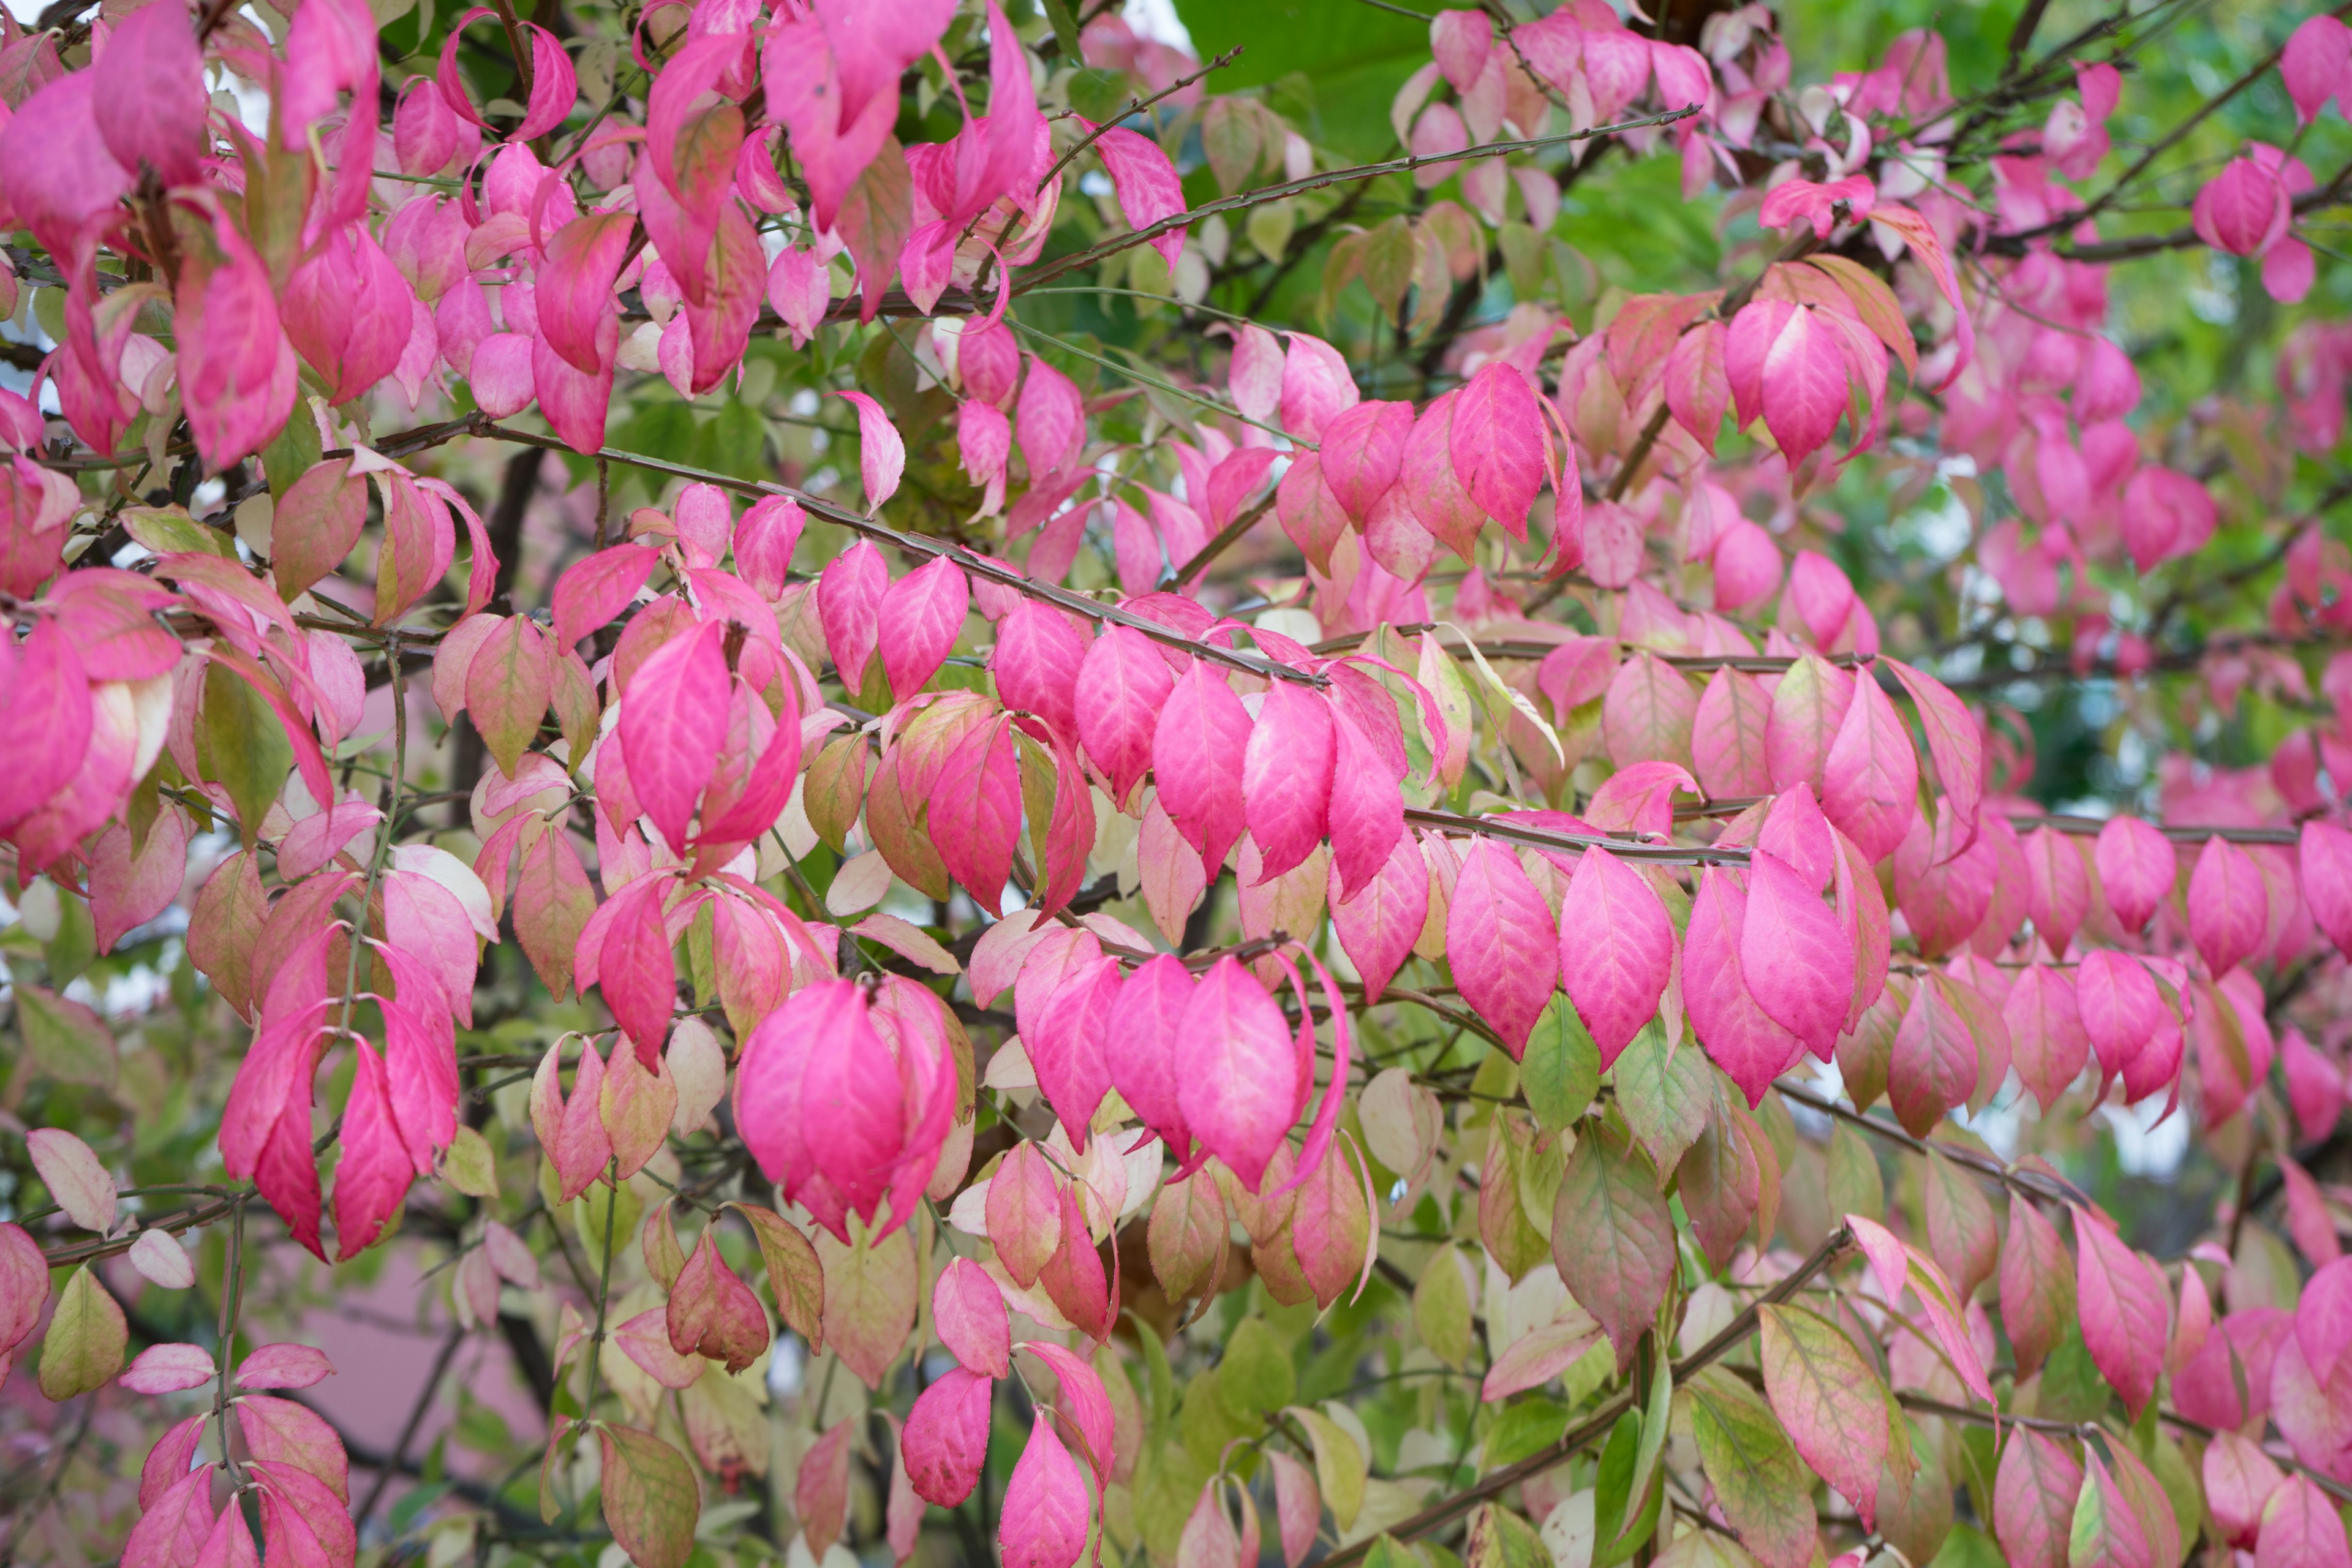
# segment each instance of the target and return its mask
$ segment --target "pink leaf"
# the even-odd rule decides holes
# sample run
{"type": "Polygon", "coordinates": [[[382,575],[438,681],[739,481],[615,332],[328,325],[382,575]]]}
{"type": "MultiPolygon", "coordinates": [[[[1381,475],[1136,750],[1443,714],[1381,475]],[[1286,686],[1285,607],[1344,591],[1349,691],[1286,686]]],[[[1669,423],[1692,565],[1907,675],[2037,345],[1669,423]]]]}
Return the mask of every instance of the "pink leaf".
{"type": "Polygon", "coordinates": [[[1447,914],[1445,946],[1462,996],[1499,1035],[1515,1059],[1520,1056],[1557,984],[1557,971],[1528,961],[1527,955],[1553,948],[1559,941],[1549,908],[1509,849],[1483,836],[1470,844],[1455,879],[1447,914]]]}
{"type": "Polygon", "coordinates": [[[1244,750],[1242,781],[1246,824],[1262,858],[1257,881],[1262,884],[1287,872],[1305,861],[1326,833],[1337,743],[1332,709],[1322,698],[1286,679],[1270,682],[1244,750]]]}
{"type": "MultiPolygon", "coordinates": [[[[2302,891],[2314,921],[2342,952],[2352,952],[2352,832],[2325,819],[2314,818],[2304,824],[2300,842],[2299,865],[2302,891]]],[[[2168,890],[2171,880],[2168,873],[2165,879],[2168,890]]],[[[2102,875],[2112,877],[2102,866],[2102,875]]]]}
{"type": "Polygon", "coordinates": [[[619,726],[631,782],[646,813],[673,850],[682,850],[698,801],[710,778],[725,733],[730,679],[721,647],[725,626],[713,621],[692,627],[659,647],[638,667],[625,693],[619,726]]]}
{"type": "Polygon", "coordinates": [[[1086,1480],[1043,1412],[1039,1412],[1004,1492],[998,1538],[1004,1568],[1070,1568],[1086,1550],[1090,1508],[1086,1480]]]}
{"type": "Polygon", "coordinates": [[[1517,367],[1496,359],[1475,373],[1453,403],[1450,447],[1453,468],[1472,501],[1503,524],[1515,539],[1525,542],[1527,515],[1543,482],[1546,439],[1535,394],[1517,367]]]}
{"type": "Polygon", "coordinates": [[[1024,1289],[1032,1287],[1062,1243],[1062,1210],[1058,1184],[1050,1163],[1033,1142],[1017,1144],[990,1179],[985,1209],[987,1233],[1009,1278],[1024,1289]]]}
{"type": "Polygon", "coordinates": [[[2106,1075],[2116,1075],[2134,1061],[2158,1031],[2164,1019],[2163,1001],[2146,966],[2136,956],[2098,949],[2084,956],[2075,974],[2075,996],[2079,1018],[2106,1075]]]}
{"type": "Polygon", "coordinates": [[[1422,847],[1409,833],[1399,836],[1388,859],[1374,878],[1343,900],[1336,892],[1337,869],[1329,910],[1337,940],[1361,979],[1368,1003],[1376,999],[1414,947],[1427,921],[1431,873],[1422,847]]]}
{"type": "Polygon", "coordinates": [[[1371,401],[1354,405],[1333,416],[1325,426],[1317,456],[1320,476],[1349,518],[1360,525],[1370,515],[1374,503],[1398,480],[1405,444],[1414,426],[1411,403],[1371,401]]]}
{"type": "Polygon", "coordinates": [[[2019,972],[2003,1007],[2003,1017],[2011,1037],[2012,1058],[2027,1089],[2033,1094],[2045,1114],[2080,1073],[2088,1057],[2089,1040],[2077,1008],[2074,984],[2065,971],[2036,963],[2019,972]]]}
{"type": "Polygon", "coordinates": [[[2255,954],[2261,947],[2269,920],[2269,897],[2261,872],[2245,850],[2219,834],[2208,838],[2192,871],[2188,889],[2187,905],[2191,939],[2211,974],[2219,977],[2255,954]]]}
{"type": "Polygon", "coordinates": [[[120,1373],[121,1385],[135,1393],[152,1396],[194,1388],[211,1380],[216,1372],[210,1352],[194,1344],[168,1343],[152,1345],[142,1352],[120,1373]]]}
{"type": "Polygon", "coordinates": [[[1994,1531],[2011,1568],[2068,1568],[2069,1536],[2082,1482],[2082,1468],[2066,1448],[2037,1432],[2019,1426],[2011,1432],[2002,1452],[1994,1486],[1994,1531]]]}
{"type": "MultiPolygon", "coordinates": [[[[1172,164],[1158,143],[1133,131],[1116,126],[1102,132],[1093,145],[1112,182],[1117,201],[1130,227],[1139,231],[1187,210],[1181,186],[1172,164]]],[[[1150,240],[1172,270],[1182,247],[1185,227],[1180,224],[1150,240]]]]}
{"type": "Polygon", "coordinates": [[[1267,1164],[1297,1116],[1298,1070],[1291,1032],[1280,1009],[1246,969],[1227,954],[1201,977],[1184,1008],[1178,1037],[1182,1056],[1177,1070],[1179,1105],[1186,1125],[1208,1152],[1222,1159],[1246,1188],[1255,1194],[1267,1164]]]}
{"type": "Polygon", "coordinates": [[[1765,1014],[1798,1037],[1822,1060],[1829,1060],[1854,991],[1853,942],[1811,881],[1768,850],[1759,848],[1753,855],[1740,956],[1742,980],[1765,1014]]]}
{"type": "Polygon", "coordinates": [[[308,1388],[336,1373],[325,1353],[314,1347],[297,1343],[277,1342],[259,1346],[248,1353],[236,1369],[235,1381],[240,1388],[308,1388]]]}
{"type": "Polygon", "coordinates": [[[117,1187],[113,1178],[86,1142],[75,1134],[60,1129],[40,1128],[25,1134],[34,1169],[54,1201],[74,1225],[102,1235],[113,1226],[117,1211],[117,1187]]]}
{"type": "Polygon", "coordinates": [[[1333,850],[1332,868],[1343,900],[1376,877],[1406,836],[1402,799],[1396,774],[1375,743],[1343,710],[1333,712],[1334,754],[1328,805],[1328,829],[1333,850]]]}
{"type": "Polygon", "coordinates": [[[942,1508],[961,1506],[980,1480],[987,1444],[992,1384],[987,1376],[958,1365],[932,1384],[917,1398],[901,1437],[900,1451],[910,1483],[919,1496],[942,1508]]]}
{"type": "Polygon", "coordinates": [[[1181,1024],[1196,984],[1181,960],[1171,954],[1160,954],[1138,966],[1118,988],[1106,1021],[1104,1048],[1112,1084],[1145,1125],[1159,1133],[1181,1162],[1189,1154],[1190,1135],[1181,1109],[1181,1082],[1178,1068],[1181,1024]]]}
{"type": "Polygon", "coordinates": [[[1293,437],[1317,441],[1328,420],[1360,399],[1343,356],[1328,343],[1304,332],[1288,332],[1289,343],[1281,372],[1279,398],[1282,426],[1293,437]]]}
{"type": "Polygon", "coordinates": [[[1909,733],[1878,683],[1865,673],[1856,680],[1854,696],[1845,712],[1826,758],[1821,804],[1827,816],[1874,863],[1893,851],[1903,840],[1916,812],[1917,763],[1909,733]]]}
{"type": "Polygon", "coordinates": [[[1881,661],[1893,671],[1916,705],[1944,798],[1948,799],[1960,822],[1972,830],[1984,791],[1984,763],[1978,721],[1958,697],[1940,682],[1898,660],[1887,657],[1881,661]]]}
{"type": "Polygon", "coordinates": [[[1076,384],[1044,360],[1031,357],[1015,411],[1016,436],[1033,483],[1073,467],[1083,451],[1086,437],[1084,403],[1076,384]]]}
{"type": "Polygon", "coordinates": [[[1559,943],[1563,987],[1598,1046],[1602,1070],[1607,1070],[1644,1024],[1654,1016],[1674,967],[1675,931],[1661,900],[1643,875],[1604,850],[1589,849],[1580,857],[1561,904],[1559,943]]]}
{"type": "Polygon", "coordinates": [[[866,394],[844,390],[836,394],[852,402],[857,410],[860,436],[860,465],[868,516],[873,515],[898,489],[907,458],[902,438],[880,405],[866,394]]]}
{"type": "Polygon", "coordinates": [[[2300,127],[2315,121],[2329,99],[2337,96],[2347,83],[2347,68],[2352,68],[2352,28],[2333,16],[2315,15],[2303,21],[2290,37],[2279,59],[2283,82],[2295,108],[2300,127]]]}
{"type": "Polygon", "coordinates": [[[2084,1341],[2093,1360],[2135,1416],[2153,1393],[2161,1369],[2168,1312],[2168,1292],[2153,1264],[2124,1243],[2100,1221],[2076,1208],[2077,1300],[2084,1341]]]}
{"type": "Polygon", "coordinates": [[[1001,701],[1009,709],[1034,713],[1066,742],[1076,745],[1079,740],[1076,692],[1080,668],[1089,650],[1087,642],[1065,614],[1032,600],[1024,600],[999,624],[996,646],[990,661],[1001,701]]]}
{"type": "Polygon", "coordinates": [[[894,694],[903,698],[921,689],[943,662],[961,630],[971,597],[962,570],[943,556],[898,580],[885,592],[880,605],[879,647],[894,694]]]}
{"type": "Polygon", "coordinates": [[[2177,875],[2177,857],[2169,840],[2156,828],[2134,816],[2111,817],[2097,835],[2094,855],[2104,895],[2126,933],[2139,931],[2173,889],[2177,875]]]}
{"type": "Polygon", "coordinates": [[[1079,668],[1075,697],[1078,734],[1089,758],[1109,781],[1116,799],[1126,801],[1151,763],[1154,731],[1175,683],[1168,664],[1150,638],[1128,626],[1108,626],[1088,648],[1079,668]]]}
{"type": "Polygon", "coordinates": [[[1746,986],[1740,968],[1748,900],[1731,874],[1717,867],[1702,871],[1685,942],[1682,968],[1685,998],[1695,1034],[1708,1057],[1732,1079],[1754,1107],[1774,1079],[1805,1050],[1804,1043],[1765,1012],[1746,986]]]}
{"type": "Polygon", "coordinates": [[[556,646],[569,650],[590,632],[609,625],[642,588],[660,553],[656,549],[642,544],[624,543],[593,554],[568,567],[558,580],[552,595],[553,628],[556,646]]]}
{"type": "Polygon", "coordinates": [[[1206,662],[1196,660],[1178,680],[1160,709],[1151,743],[1152,768],[1160,803],[1183,838],[1199,852],[1204,866],[1222,867],[1245,826],[1243,776],[1253,721],[1227,679],[1206,662]]]}
{"type": "Polygon", "coordinates": [[[1001,1290],[978,1264],[969,1259],[956,1259],[941,1274],[933,1293],[934,1321],[942,1342],[965,1367],[992,1378],[1009,1375],[1011,1347],[1009,1320],[1001,1290]]]}
{"type": "Polygon", "coordinates": [[[383,1066],[373,1048],[362,1040],[354,1042],[356,1071],[339,1140],[342,1152],[336,1168],[334,1208],[339,1261],[351,1258],[373,1245],[404,1201],[415,1171],[394,1113],[383,1066]]]}
{"type": "Polygon", "coordinates": [[[867,666],[878,641],[880,604],[889,584],[888,568],[871,542],[861,540],[824,567],[817,585],[817,603],[828,651],[845,683],[853,689],[864,687],[867,666]]]}
{"type": "Polygon", "coordinates": [[[1968,1100],[1979,1086],[1982,1061],[1968,1020],[1954,998],[1954,983],[1939,973],[1922,976],[1897,1031],[1888,1066],[1888,1095],[1898,1120],[1916,1137],[1924,1137],[1947,1112],[1968,1100]]]}

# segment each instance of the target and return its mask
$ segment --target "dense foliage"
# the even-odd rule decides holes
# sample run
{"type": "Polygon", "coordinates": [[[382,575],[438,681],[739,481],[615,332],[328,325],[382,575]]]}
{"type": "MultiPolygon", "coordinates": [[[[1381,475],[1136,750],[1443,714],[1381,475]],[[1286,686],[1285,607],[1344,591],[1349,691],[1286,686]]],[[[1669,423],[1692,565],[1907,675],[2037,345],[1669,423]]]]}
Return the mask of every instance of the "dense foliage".
{"type": "Polygon", "coordinates": [[[1507,0],[1428,15],[1387,0],[1177,0],[1185,38],[1099,0],[544,0],[446,13],[429,0],[66,0],[0,28],[0,1529],[7,1560],[147,1568],[971,1563],[1512,1568],[1916,1566],[2352,1568],[2352,1155],[2341,1135],[2352,1028],[2352,260],[2332,247],[2352,183],[2352,25],[2252,4],[2052,0],[1955,7],[1507,0]]]}

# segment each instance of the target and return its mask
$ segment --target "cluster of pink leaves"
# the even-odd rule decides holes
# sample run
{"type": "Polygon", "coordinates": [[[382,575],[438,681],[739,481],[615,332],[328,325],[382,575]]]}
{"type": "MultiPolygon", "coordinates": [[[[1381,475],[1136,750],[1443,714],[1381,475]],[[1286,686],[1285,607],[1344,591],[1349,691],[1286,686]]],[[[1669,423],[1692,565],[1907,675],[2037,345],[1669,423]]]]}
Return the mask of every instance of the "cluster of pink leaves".
{"type": "Polygon", "coordinates": [[[222,1504],[215,1500],[228,1468],[201,1457],[205,1426],[215,1421],[210,1413],[188,1416],[172,1426],[147,1455],[137,1489],[142,1517],[122,1547],[125,1568],[257,1568],[261,1561],[240,1500],[248,1486],[258,1497],[263,1546],[269,1559],[305,1568],[346,1568],[356,1559],[356,1533],[350,1511],[349,1460],[341,1441],[329,1423],[304,1403],[257,1390],[300,1390],[335,1373],[324,1355],[310,1346],[278,1343],[258,1346],[230,1373],[216,1368],[209,1352],[192,1344],[157,1344],[142,1352],[121,1374],[121,1385],[140,1394],[157,1395],[194,1388],[220,1376],[236,1391],[226,1395],[245,1450],[237,1486],[222,1504]]]}
{"type": "MultiPolygon", "coordinates": [[[[600,447],[618,368],[659,370],[688,397],[711,391],[739,364],[764,301],[803,343],[831,306],[830,258],[849,251],[869,321],[895,276],[926,310],[952,279],[970,283],[992,251],[1012,264],[1034,258],[1053,222],[1061,179],[1039,182],[1053,152],[1024,47],[999,12],[992,12],[991,103],[950,142],[882,154],[896,118],[899,73],[936,47],[955,9],[942,0],[906,0],[878,7],[836,0],[795,16],[705,0],[649,90],[645,125],[608,124],[546,165],[530,146],[572,113],[578,91],[571,58],[544,28],[524,26],[536,68],[523,118],[499,134],[481,115],[456,64],[459,30],[451,32],[436,75],[405,86],[387,132],[349,116],[338,95],[373,106],[379,89],[374,22],[363,5],[319,7],[289,30],[281,59],[242,21],[201,42],[182,7],[154,4],[94,33],[91,66],[65,72],[46,35],[9,46],[37,84],[0,132],[0,200],[68,273],[68,336],[45,368],[76,435],[109,453],[141,411],[186,414],[205,468],[216,471],[264,447],[294,411],[298,356],[342,405],[393,379],[411,406],[443,373],[464,378],[478,408],[506,417],[534,403],[558,434],[582,452],[600,447]],[[209,108],[203,50],[271,92],[271,128],[258,139],[209,108]],[[95,263],[100,246],[157,261],[171,282],[100,291],[95,263]],[[176,316],[172,347],[135,331],[141,304],[168,298],[176,316]],[[794,218],[803,236],[769,261],[754,225],[763,214],[794,218]],[[264,231],[240,229],[239,185],[280,206],[264,231]],[[457,194],[370,177],[378,168],[409,176],[465,175],[457,194]],[[777,173],[785,133],[809,196],[806,214],[777,173]],[[635,290],[654,319],[625,332],[619,296],[635,290]],[[306,145],[315,132],[327,142],[329,175],[317,178],[306,145]],[[163,193],[152,203],[129,201],[151,170],[163,193]],[[583,209],[571,175],[604,193],[583,209]],[[768,127],[746,130],[754,93],[768,127]]],[[[1096,144],[1130,222],[1145,225],[1182,210],[1174,171],[1155,142],[1114,128],[1096,144]]],[[[36,486],[11,529],[46,533],[36,486]]]]}

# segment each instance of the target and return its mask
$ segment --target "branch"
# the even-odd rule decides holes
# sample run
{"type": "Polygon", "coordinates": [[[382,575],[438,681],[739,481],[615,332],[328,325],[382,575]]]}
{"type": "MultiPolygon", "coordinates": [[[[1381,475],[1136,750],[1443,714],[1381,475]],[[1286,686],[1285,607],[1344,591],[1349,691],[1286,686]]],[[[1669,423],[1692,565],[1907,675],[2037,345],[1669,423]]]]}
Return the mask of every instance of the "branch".
{"type": "Polygon", "coordinates": [[[1748,864],[1751,851],[1746,848],[1650,844],[1629,837],[1570,834],[1506,821],[1409,807],[1403,813],[1405,819],[1452,832],[1478,834],[1546,848],[1581,850],[1589,848],[1603,848],[1625,860],[1664,865],[1748,864]]]}
{"type": "MultiPolygon", "coordinates": [[[[593,455],[604,459],[754,497],[779,496],[793,500],[814,515],[911,555],[952,561],[966,573],[1089,619],[1134,630],[1159,643],[1263,679],[1278,679],[1318,687],[1328,686],[1328,679],[1256,656],[1186,637],[1168,627],[1055,585],[1034,580],[1010,564],[978,555],[961,544],[898,530],[793,487],[769,481],[757,481],[605,447],[593,455]]],[[[571,450],[558,438],[489,423],[479,433],[495,438],[562,451],[571,450]]]]}
{"type": "Polygon", "coordinates": [[[1929,1143],[1896,1125],[1866,1114],[1784,1079],[1774,1085],[1784,1099],[1792,1100],[1916,1153],[1935,1152],[2026,1196],[2073,1205],[2086,1205],[2092,1200],[2070,1183],[2032,1173],[2013,1170],[1993,1158],[1956,1144],[1929,1143]]]}
{"type": "MultiPolygon", "coordinates": [[[[1633,1406],[1640,1392],[1630,1388],[1607,1402],[1550,1446],[1394,1524],[1386,1533],[1401,1540],[1412,1540],[1451,1522],[1481,1502],[1548,1468],[1606,1435],[1620,1416],[1633,1406]]],[[[1673,1376],[1677,1384],[1725,1354],[1755,1330],[1761,1307],[1786,1301],[1830,1267],[1851,1243],[1851,1233],[1842,1226],[1790,1274],[1746,1308],[1706,1344],[1673,1366],[1673,1376]]],[[[1326,1557],[1321,1568],[1349,1568],[1366,1558],[1380,1537],[1374,1536],[1326,1557]]]]}

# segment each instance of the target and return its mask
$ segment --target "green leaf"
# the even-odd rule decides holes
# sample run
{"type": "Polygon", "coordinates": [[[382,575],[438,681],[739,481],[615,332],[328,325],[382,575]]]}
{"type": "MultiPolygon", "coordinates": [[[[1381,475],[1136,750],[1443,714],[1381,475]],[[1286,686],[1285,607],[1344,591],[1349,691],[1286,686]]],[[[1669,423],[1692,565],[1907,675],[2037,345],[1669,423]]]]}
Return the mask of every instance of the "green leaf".
{"type": "Polygon", "coordinates": [[[1393,151],[1396,138],[1386,119],[1389,105],[1408,75],[1429,58],[1430,33],[1426,22],[1349,0],[1178,0],[1177,12],[1203,61],[1240,44],[1245,51],[1236,62],[1217,74],[1210,85],[1220,93],[1301,73],[1311,84],[1314,112],[1301,129],[1312,140],[1358,160],[1374,160],[1393,151]]]}
{"type": "Polygon", "coordinates": [[[201,709],[194,726],[199,769],[205,778],[220,784],[229,795],[246,848],[253,848],[266,811],[278,797],[294,763],[291,747],[269,703],[241,677],[216,661],[205,668],[201,709]]]}
{"type": "Polygon", "coordinates": [[[110,1089],[116,1080],[117,1055],[115,1044],[101,1017],[90,1007],[37,986],[21,984],[16,987],[18,1027],[29,1057],[41,1072],[58,1080],[110,1089]]]}
{"type": "Polygon", "coordinates": [[[1440,1248],[1423,1266],[1413,1293],[1414,1327],[1424,1345],[1445,1365],[1459,1370],[1465,1364],[1472,1346],[1472,1314],[1468,1281],[1460,1254],[1452,1247],[1440,1248]]]}
{"type": "Polygon", "coordinates": [[[1673,1171],[1705,1128],[1712,1086],[1711,1068],[1704,1053],[1688,1037],[1670,1050],[1660,1025],[1654,1020],[1643,1026],[1612,1068],[1617,1101],[1628,1123],[1660,1171],[1673,1171]]]}
{"type": "Polygon", "coordinates": [[[61,1401],[101,1388],[120,1372],[127,1342],[127,1328],[122,1310],[85,1265],[74,1272],[60,1295],[42,1347],[37,1381],[44,1394],[52,1401],[61,1401]]]}
{"type": "Polygon", "coordinates": [[[603,1450],[603,1514],[617,1542],[639,1568],[683,1568],[694,1547],[693,1534],[699,1510],[699,1491],[693,1469],[677,1450],[657,1436],[628,1427],[605,1426],[599,1429],[603,1450]]]}
{"type": "Polygon", "coordinates": [[[1296,1371],[1288,1350],[1261,1316],[1244,1318],[1230,1336],[1219,1366],[1219,1382],[1223,1405],[1239,1420],[1254,1422],[1291,1402],[1297,1389],[1296,1371]]]}
{"type": "MultiPolygon", "coordinates": [[[[1040,0],[1063,58],[1073,63],[1082,60],[1079,34],[1066,0],[1040,0]]],[[[1088,113],[1087,118],[1099,121],[1104,115],[1088,113]]]]}
{"type": "Polygon", "coordinates": [[[1826,1155],[1829,1211],[1834,1215],[1857,1214],[1879,1222],[1885,1219],[1885,1197],[1884,1178],[1873,1150],[1858,1131],[1841,1119],[1833,1122],[1826,1155]]]}
{"type": "Polygon", "coordinates": [[[1598,1090],[1600,1068],[1597,1047],[1564,994],[1555,992],[1530,1036],[1521,1065],[1521,1083],[1528,1105],[1541,1127],[1557,1133],[1585,1114],[1598,1090]]]}
{"type": "Polygon", "coordinates": [[[1521,1398],[1504,1406],[1485,1441],[1483,1455],[1486,1467],[1491,1468],[1516,1463],[1558,1442],[1566,1430],[1569,1415],[1566,1405],[1548,1397],[1521,1398]]]}
{"type": "Polygon", "coordinates": [[[499,1194],[494,1152],[479,1131],[468,1126],[458,1125],[446,1157],[442,1175],[459,1193],[480,1199],[495,1200],[499,1194]]]}
{"type": "MultiPolygon", "coordinates": [[[[1071,105],[1081,116],[1097,122],[1107,120],[1128,103],[1132,96],[1123,75],[1101,68],[1089,68],[1074,73],[1068,83],[1068,93],[1071,105]]],[[[1047,0],[1048,5],[1056,4],[1058,0],[1047,0]]]]}
{"type": "Polygon", "coordinates": [[[1815,1552],[1817,1523],[1811,1499],[1812,1479],[1769,1407],[1739,1380],[1723,1369],[1710,1367],[1675,1394],[1677,1418],[1687,1425],[1697,1446],[1702,1465],[1726,1515],[1743,1543],[1769,1568],[1802,1568],[1815,1552]]]}
{"type": "Polygon", "coordinates": [[[1613,1426],[1599,1461],[1595,1490],[1593,1568],[1609,1568],[1630,1558],[1655,1531],[1664,1499],[1663,1476],[1654,1467],[1646,1478],[1641,1475],[1641,1452],[1646,1445],[1645,1420],[1641,1411],[1628,1411],[1613,1426]]]}
{"type": "Polygon", "coordinates": [[[1344,1531],[1353,1524],[1364,1503],[1369,1459],[1354,1436],[1319,1410],[1293,1405],[1286,1413],[1306,1426],[1315,1452],[1318,1486],[1339,1529],[1344,1531]]]}

